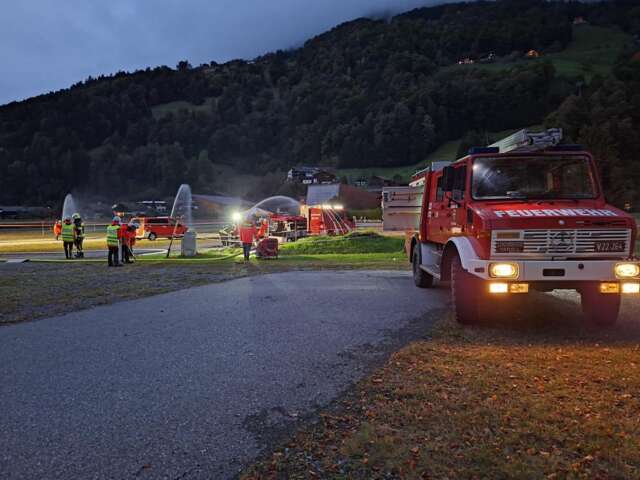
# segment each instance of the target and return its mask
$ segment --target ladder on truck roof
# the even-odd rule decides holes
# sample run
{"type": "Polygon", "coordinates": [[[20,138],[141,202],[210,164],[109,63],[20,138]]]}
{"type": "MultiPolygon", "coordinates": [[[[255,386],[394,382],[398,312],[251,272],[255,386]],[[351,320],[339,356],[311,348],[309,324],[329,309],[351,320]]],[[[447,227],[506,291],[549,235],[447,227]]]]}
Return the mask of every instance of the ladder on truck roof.
{"type": "Polygon", "coordinates": [[[551,128],[541,132],[532,132],[527,129],[523,129],[499,141],[489,145],[489,147],[498,148],[500,153],[515,152],[530,152],[544,149],[558,145],[562,139],[563,133],[561,128],[551,128]]]}

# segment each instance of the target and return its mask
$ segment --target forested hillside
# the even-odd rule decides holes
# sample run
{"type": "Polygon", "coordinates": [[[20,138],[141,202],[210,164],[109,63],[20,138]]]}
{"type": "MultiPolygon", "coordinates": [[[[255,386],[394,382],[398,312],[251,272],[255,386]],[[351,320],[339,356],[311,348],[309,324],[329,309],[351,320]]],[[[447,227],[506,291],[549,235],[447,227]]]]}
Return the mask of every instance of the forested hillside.
{"type": "MultiPolygon", "coordinates": [[[[638,194],[640,139],[626,134],[640,127],[637,107],[640,102],[640,63],[631,59],[638,48],[632,37],[640,32],[640,10],[633,1],[601,4],[557,3],[538,0],[505,0],[496,2],[463,3],[415,10],[388,20],[361,19],[344,24],[309,41],[299,49],[273,53],[257,59],[194,67],[183,61],[174,69],[164,67],[89,79],[66,90],[0,107],[0,203],[29,203],[59,201],[63,193],[70,191],[136,196],[172,194],[179,183],[189,182],[198,190],[223,190],[229,182],[215,171],[261,174],[283,171],[295,164],[316,164],[351,167],[412,165],[424,160],[437,146],[471,131],[500,131],[549,121],[567,127],[572,139],[587,144],[603,157],[609,186],[623,181],[626,189],[615,198],[638,194]],[[600,71],[581,64],[579,71],[564,71],[554,59],[570,46],[574,35],[573,19],[581,15],[590,23],[617,29],[628,43],[619,47],[612,76],[603,77],[600,71]],[[457,65],[461,58],[481,59],[492,53],[497,57],[494,64],[457,65]],[[522,60],[525,52],[533,49],[543,54],[535,60],[522,60]]],[[[267,182],[261,195],[273,186],[267,182]]]]}

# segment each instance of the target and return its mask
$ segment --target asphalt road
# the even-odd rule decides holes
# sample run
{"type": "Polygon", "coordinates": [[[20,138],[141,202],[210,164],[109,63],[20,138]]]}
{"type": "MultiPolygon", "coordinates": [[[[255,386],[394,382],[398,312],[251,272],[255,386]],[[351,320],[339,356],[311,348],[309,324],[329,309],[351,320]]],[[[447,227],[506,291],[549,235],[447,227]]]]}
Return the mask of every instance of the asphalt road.
{"type": "Polygon", "coordinates": [[[235,476],[277,433],[293,427],[304,416],[326,404],[367,373],[370,366],[382,360],[388,350],[424,333],[431,323],[426,313],[444,307],[446,291],[416,289],[407,272],[293,272],[246,278],[93,309],[44,320],[0,328],[0,476],[4,479],[108,479],[147,478],[222,479],[235,476]]]}

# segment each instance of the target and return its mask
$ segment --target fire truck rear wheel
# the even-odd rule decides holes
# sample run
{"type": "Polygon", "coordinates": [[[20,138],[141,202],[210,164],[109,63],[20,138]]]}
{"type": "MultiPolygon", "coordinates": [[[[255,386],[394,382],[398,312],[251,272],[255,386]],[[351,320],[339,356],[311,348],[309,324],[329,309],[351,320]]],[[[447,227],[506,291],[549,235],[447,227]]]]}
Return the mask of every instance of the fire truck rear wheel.
{"type": "Polygon", "coordinates": [[[429,288],[433,286],[433,276],[428,273],[420,268],[420,257],[417,245],[413,252],[412,263],[414,284],[420,288],[429,288]]]}
{"type": "Polygon", "coordinates": [[[473,275],[464,270],[462,263],[458,255],[456,255],[451,262],[451,291],[452,305],[456,322],[463,324],[474,324],[479,322],[479,304],[481,300],[482,292],[482,281],[473,275]]]}
{"type": "Polygon", "coordinates": [[[591,324],[600,327],[608,327],[612,326],[616,323],[618,318],[621,300],[620,294],[603,294],[599,292],[598,284],[593,284],[585,287],[581,291],[581,300],[582,308],[585,318],[591,324]]]}

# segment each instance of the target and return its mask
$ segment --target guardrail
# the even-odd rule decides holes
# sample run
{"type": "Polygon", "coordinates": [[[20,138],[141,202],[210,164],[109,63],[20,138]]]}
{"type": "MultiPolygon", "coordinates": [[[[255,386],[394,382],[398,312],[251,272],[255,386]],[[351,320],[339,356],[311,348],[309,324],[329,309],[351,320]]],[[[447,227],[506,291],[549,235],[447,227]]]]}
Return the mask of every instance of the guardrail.
{"type": "MultiPolygon", "coordinates": [[[[46,234],[51,234],[55,221],[53,220],[48,220],[44,221],[27,221],[12,223],[14,222],[0,222],[0,236],[3,230],[40,230],[44,236],[46,234]]],[[[85,229],[89,231],[96,231],[99,229],[106,229],[110,222],[105,221],[103,222],[84,222],[85,229]]],[[[193,222],[194,228],[203,227],[222,227],[229,224],[229,222],[217,221],[210,222],[193,222]]]]}

